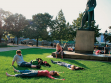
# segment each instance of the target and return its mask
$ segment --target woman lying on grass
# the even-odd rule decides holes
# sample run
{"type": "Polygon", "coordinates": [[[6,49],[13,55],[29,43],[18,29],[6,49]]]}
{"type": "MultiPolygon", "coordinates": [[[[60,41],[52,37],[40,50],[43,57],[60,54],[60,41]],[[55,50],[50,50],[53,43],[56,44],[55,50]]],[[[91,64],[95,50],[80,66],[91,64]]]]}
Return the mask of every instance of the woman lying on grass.
{"type": "Polygon", "coordinates": [[[34,77],[45,76],[52,79],[64,80],[66,79],[62,79],[51,77],[54,76],[59,76],[59,73],[56,71],[50,71],[50,72],[47,70],[17,70],[13,68],[15,72],[20,72],[22,74],[19,74],[11,75],[6,72],[6,75],[9,77],[13,77],[11,76],[16,77],[34,77]]]}
{"type": "Polygon", "coordinates": [[[55,61],[51,60],[52,63],[56,64],[67,67],[68,69],[73,70],[84,70],[84,68],[78,67],[77,66],[66,63],[58,61],[55,61]]]}

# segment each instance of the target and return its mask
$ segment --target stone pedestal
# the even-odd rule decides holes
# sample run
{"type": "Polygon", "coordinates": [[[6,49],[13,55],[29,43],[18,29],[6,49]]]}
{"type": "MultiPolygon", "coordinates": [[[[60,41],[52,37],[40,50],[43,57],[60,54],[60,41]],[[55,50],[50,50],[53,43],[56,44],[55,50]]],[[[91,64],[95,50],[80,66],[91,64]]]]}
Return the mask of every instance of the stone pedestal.
{"type": "Polygon", "coordinates": [[[94,31],[82,30],[77,30],[76,38],[75,49],[75,53],[82,53],[93,54],[94,46],[94,34],[95,32],[94,31]]]}

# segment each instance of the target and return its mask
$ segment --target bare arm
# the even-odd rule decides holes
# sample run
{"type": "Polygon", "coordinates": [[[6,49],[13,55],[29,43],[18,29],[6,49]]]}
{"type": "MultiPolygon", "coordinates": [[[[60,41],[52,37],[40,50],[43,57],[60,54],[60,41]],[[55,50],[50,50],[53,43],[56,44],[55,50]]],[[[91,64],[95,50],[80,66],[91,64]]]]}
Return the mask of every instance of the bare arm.
{"type": "Polygon", "coordinates": [[[64,79],[55,78],[50,75],[46,76],[52,79],[61,80],[66,80],[64,79]]]}
{"type": "Polygon", "coordinates": [[[56,51],[58,51],[58,48],[56,46],[56,51]]]}
{"type": "Polygon", "coordinates": [[[13,61],[12,63],[12,67],[13,65],[15,61],[13,61]]]}
{"type": "Polygon", "coordinates": [[[55,78],[53,79],[60,80],[66,80],[64,79],[55,78]]]}
{"type": "Polygon", "coordinates": [[[70,70],[74,70],[75,69],[69,68],[70,70]]]}

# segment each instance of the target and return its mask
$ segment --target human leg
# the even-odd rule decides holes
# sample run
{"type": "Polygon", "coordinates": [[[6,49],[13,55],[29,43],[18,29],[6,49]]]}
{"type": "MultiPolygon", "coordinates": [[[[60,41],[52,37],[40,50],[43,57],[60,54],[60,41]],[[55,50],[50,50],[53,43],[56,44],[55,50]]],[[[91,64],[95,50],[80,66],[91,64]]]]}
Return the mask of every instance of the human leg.
{"type": "Polygon", "coordinates": [[[52,63],[57,64],[58,61],[55,61],[51,60],[52,63]]]}
{"type": "Polygon", "coordinates": [[[59,51],[56,51],[55,56],[56,54],[56,58],[57,58],[57,54],[59,54],[59,51]]]}
{"type": "Polygon", "coordinates": [[[11,77],[15,77],[15,75],[11,75],[6,72],[6,76],[11,77]]]}
{"type": "Polygon", "coordinates": [[[14,69],[14,71],[22,73],[20,74],[11,75],[6,72],[6,75],[9,77],[13,76],[14,77],[36,77],[38,73],[38,71],[34,70],[18,70],[14,69]]]}
{"type": "Polygon", "coordinates": [[[31,68],[35,68],[40,69],[42,67],[39,65],[31,65],[31,68]]]}
{"type": "Polygon", "coordinates": [[[84,70],[84,68],[78,67],[73,68],[76,70],[84,70]]]}
{"type": "Polygon", "coordinates": [[[55,61],[51,60],[52,63],[56,64],[63,63],[59,61],[55,61]]]}
{"type": "Polygon", "coordinates": [[[16,70],[14,67],[13,69],[15,72],[24,73],[32,72],[32,70],[16,70]]]}
{"type": "Polygon", "coordinates": [[[15,74],[15,77],[36,77],[38,73],[39,72],[29,72],[27,73],[15,74]]]}
{"type": "Polygon", "coordinates": [[[12,69],[16,72],[19,72],[19,70],[17,70],[14,68],[12,69]]]}
{"type": "Polygon", "coordinates": [[[58,61],[57,64],[61,66],[64,66],[66,64],[63,62],[58,61]]]}
{"type": "Polygon", "coordinates": [[[31,63],[26,62],[22,62],[20,65],[20,67],[30,67],[31,69],[31,63]]]}
{"type": "Polygon", "coordinates": [[[42,67],[39,65],[33,65],[30,63],[26,62],[22,62],[20,65],[20,67],[27,67],[40,69],[42,67]]]}
{"type": "Polygon", "coordinates": [[[56,57],[57,59],[57,55],[56,53],[56,57]]]}
{"type": "Polygon", "coordinates": [[[64,52],[62,50],[61,52],[61,57],[63,60],[63,56],[64,52]]]}

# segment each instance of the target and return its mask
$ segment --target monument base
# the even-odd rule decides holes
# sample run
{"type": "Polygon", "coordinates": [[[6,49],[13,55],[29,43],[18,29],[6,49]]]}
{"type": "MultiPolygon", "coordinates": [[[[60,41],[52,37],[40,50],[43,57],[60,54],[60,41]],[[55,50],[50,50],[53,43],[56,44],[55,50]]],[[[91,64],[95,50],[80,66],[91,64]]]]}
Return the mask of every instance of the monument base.
{"type": "Polygon", "coordinates": [[[76,38],[75,49],[75,53],[84,53],[87,54],[85,53],[92,54],[93,54],[94,46],[94,31],[82,30],[77,30],[76,38]]]}
{"type": "Polygon", "coordinates": [[[75,50],[75,53],[87,54],[93,54],[93,51],[85,51],[79,50],[75,50]]]}

